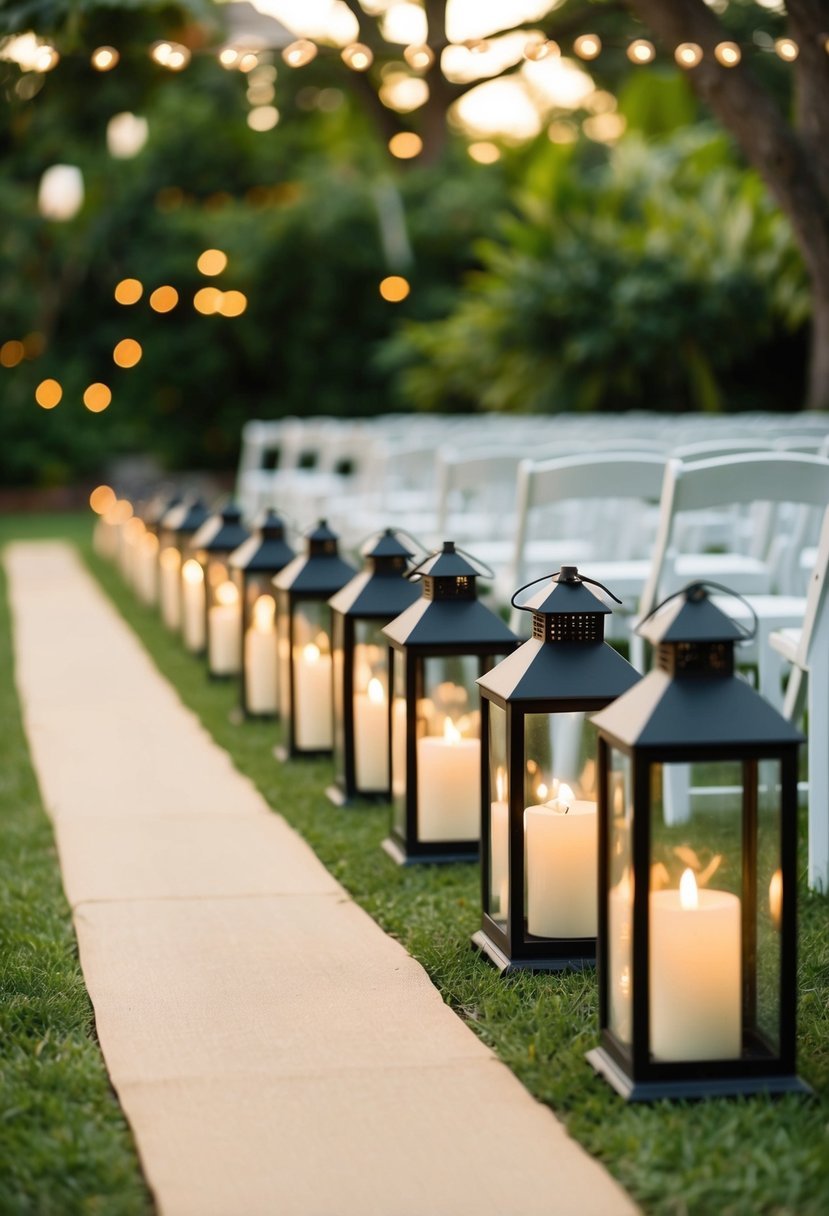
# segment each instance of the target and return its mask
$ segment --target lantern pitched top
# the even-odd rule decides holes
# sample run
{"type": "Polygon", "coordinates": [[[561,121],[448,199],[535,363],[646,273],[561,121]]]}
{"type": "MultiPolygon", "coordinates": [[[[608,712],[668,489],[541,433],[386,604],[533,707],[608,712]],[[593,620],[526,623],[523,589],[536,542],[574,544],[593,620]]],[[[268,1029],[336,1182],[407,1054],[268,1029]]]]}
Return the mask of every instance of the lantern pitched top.
{"type": "Polygon", "coordinates": [[[691,583],[674,596],[667,600],[639,625],[638,633],[653,645],[695,642],[734,642],[746,639],[747,634],[737,623],[710,600],[706,586],[701,583],[691,583]]]}
{"type": "Polygon", "coordinates": [[[234,550],[229,559],[229,564],[233,568],[252,573],[259,572],[276,573],[287,565],[295,556],[294,551],[284,538],[285,528],[283,520],[269,508],[252,535],[234,550]]]}
{"type": "Polygon", "coordinates": [[[330,599],[329,604],[334,611],[349,616],[360,616],[390,621],[420,597],[418,587],[406,578],[408,561],[412,554],[399,540],[393,529],[387,527],[382,534],[364,547],[363,552],[366,562],[364,568],[330,599]]]}
{"type": "Polygon", "coordinates": [[[583,613],[598,613],[602,615],[610,614],[612,609],[587,588],[586,583],[593,581],[580,574],[576,566],[562,566],[558,573],[550,575],[552,586],[546,585],[539,590],[524,603],[516,606],[521,609],[545,615],[583,613]]]}
{"type": "Polygon", "coordinates": [[[482,571],[469,561],[456,549],[455,541],[445,540],[441,549],[428,557],[416,568],[416,573],[424,577],[439,578],[479,577],[482,571]]]}
{"type": "MultiPolygon", "coordinates": [[[[387,559],[403,559],[404,566],[413,555],[412,551],[403,544],[394,529],[387,526],[379,536],[372,538],[361,551],[361,555],[368,560],[375,559],[375,566],[378,561],[385,563],[387,559]]],[[[397,565],[394,569],[400,569],[397,565]]]]}
{"type": "Polygon", "coordinates": [[[211,516],[199,527],[192,540],[193,546],[208,553],[233,551],[249,537],[249,531],[242,523],[241,509],[233,502],[228,502],[222,509],[211,516]]]}
{"type": "Polygon", "coordinates": [[[162,527],[178,533],[188,534],[193,533],[209,518],[210,513],[208,508],[202,499],[200,497],[193,499],[186,499],[171,508],[162,520],[162,527]]]}
{"type": "Polygon", "coordinates": [[[279,589],[312,596],[328,598],[346,584],[356,574],[355,567],[339,556],[337,534],[332,531],[325,520],[321,520],[306,536],[306,552],[293,558],[273,580],[273,584],[279,589]]]}

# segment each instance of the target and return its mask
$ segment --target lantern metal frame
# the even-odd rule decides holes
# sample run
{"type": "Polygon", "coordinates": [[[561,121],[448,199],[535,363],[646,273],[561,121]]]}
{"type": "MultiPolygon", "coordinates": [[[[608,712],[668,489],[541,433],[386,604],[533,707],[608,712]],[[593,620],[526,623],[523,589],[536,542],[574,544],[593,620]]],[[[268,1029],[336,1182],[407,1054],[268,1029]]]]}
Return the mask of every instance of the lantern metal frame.
{"type": "MultiPolygon", "coordinates": [[[[334,667],[334,782],[325,792],[333,805],[344,806],[356,800],[389,802],[391,792],[388,736],[389,722],[386,714],[384,756],[388,780],[382,788],[361,788],[358,779],[358,733],[355,721],[355,698],[358,694],[356,656],[359,632],[364,626],[380,635],[382,628],[420,598],[420,589],[405,577],[413,554],[400,540],[394,529],[388,528],[364,548],[365,567],[328,601],[332,610],[332,648],[334,667]]],[[[386,706],[391,701],[390,670],[387,641],[381,639],[385,658],[386,706]]]]}
{"type": "Polygon", "coordinates": [[[296,557],[295,552],[285,538],[285,523],[272,509],[267,509],[253,534],[231,553],[228,562],[240,594],[241,617],[242,662],[239,682],[240,694],[240,712],[244,718],[277,719],[279,715],[278,674],[277,679],[277,709],[273,712],[257,712],[248,708],[247,668],[245,657],[245,637],[252,623],[253,602],[250,589],[259,585],[261,595],[269,593],[273,579],[296,557]]]}
{"type": "MultiPolygon", "coordinates": [[[[394,691],[400,670],[405,691],[405,790],[401,793],[404,827],[398,827],[396,807],[393,811],[390,834],[382,843],[383,850],[399,865],[477,860],[480,849],[480,830],[475,838],[431,841],[420,839],[418,808],[418,704],[425,684],[424,665],[430,659],[477,658],[478,678],[493,666],[498,657],[513,652],[519,640],[500,617],[477,599],[477,579],[485,571],[457,551],[453,541],[444,541],[443,547],[409,573],[422,584],[422,596],[381,631],[390,640],[389,669],[389,759],[394,807],[394,691]]],[[[483,779],[482,758],[478,766],[479,780],[483,779]]]]}
{"type": "Polygon", "coordinates": [[[304,605],[312,605],[321,610],[323,629],[330,644],[332,632],[331,610],[328,600],[357,574],[354,566],[339,555],[338,535],[330,529],[326,520],[322,519],[306,536],[306,552],[295,557],[272,581],[277,593],[278,646],[285,646],[284,667],[288,681],[280,680],[280,704],[284,735],[283,742],[273,750],[279,761],[293,758],[331,756],[333,749],[333,677],[331,706],[332,718],[331,746],[303,746],[298,738],[296,714],[297,700],[296,671],[296,649],[299,642],[297,631],[297,614],[304,605]]]}
{"type": "Polygon", "coordinates": [[[579,573],[576,566],[563,566],[558,573],[543,578],[553,580],[523,604],[516,604],[517,597],[533,583],[521,588],[512,598],[513,606],[532,613],[532,637],[477,681],[481,692],[481,725],[483,769],[481,823],[482,926],[472,937],[472,945],[505,975],[518,970],[550,971],[594,965],[596,955],[596,936],[545,936],[530,934],[525,904],[528,882],[525,834],[527,738],[527,719],[532,715],[549,716],[578,712],[596,712],[633,686],[641,677],[628,661],[604,640],[604,619],[612,610],[584,584],[601,585],[579,573]],[[497,797],[491,786],[492,705],[503,711],[505,736],[507,913],[497,918],[493,906],[493,797],[497,797]]]}
{"type": "MultiPolygon", "coordinates": [[[[229,680],[238,678],[238,671],[215,672],[211,656],[211,608],[216,605],[215,593],[219,582],[211,577],[217,563],[225,569],[227,577],[223,581],[232,581],[229,560],[232,553],[250,537],[249,529],[243,524],[241,510],[237,504],[231,501],[209,517],[191,538],[189,552],[202,568],[204,583],[204,633],[208,675],[211,680],[229,680]]],[[[241,619],[242,609],[240,604],[239,614],[241,619]]]]}
{"type": "Polygon", "coordinates": [[[804,738],[788,720],[734,673],[734,644],[748,635],[710,601],[704,584],[692,584],[655,609],[639,632],[656,647],[657,665],[632,689],[592,718],[598,731],[599,857],[599,936],[598,961],[600,1046],[588,1053],[588,1062],[628,1101],[767,1093],[812,1092],[796,1074],[796,938],[798,749],[804,738]],[[739,818],[742,860],[739,884],[740,994],[740,1055],[714,1059],[655,1059],[651,1052],[652,817],[656,766],[724,761],[741,767],[739,818]],[[779,763],[780,780],[776,808],[779,820],[775,856],[779,863],[779,961],[774,1038],[762,1032],[757,1017],[758,965],[758,851],[760,766],[764,760],[779,763]],[[630,1011],[629,1043],[611,1028],[611,851],[612,843],[611,765],[614,752],[629,765],[630,780],[628,805],[632,898],[624,900],[629,913],[630,969],[625,991],[630,1011]]]}

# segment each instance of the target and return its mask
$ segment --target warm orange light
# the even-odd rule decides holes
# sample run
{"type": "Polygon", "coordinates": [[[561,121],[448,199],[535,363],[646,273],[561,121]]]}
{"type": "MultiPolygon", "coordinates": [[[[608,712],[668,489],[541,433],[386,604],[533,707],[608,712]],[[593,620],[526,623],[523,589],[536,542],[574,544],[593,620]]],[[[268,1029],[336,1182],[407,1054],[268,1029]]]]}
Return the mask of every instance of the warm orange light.
{"type": "Polygon", "coordinates": [[[315,43],[307,39],[298,39],[283,49],[282,58],[287,65],[293,68],[304,66],[310,62],[316,57],[318,49],[315,43]]]}
{"type": "Polygon", "coordinates": [[[775,929],[779,930],[782,922],[783,894],[783,878],[781,869],[777,869],[772,875],[769,886],[769,910],[772,922],[775,929]]]}
{"type": "Polygon", "coordinates": [[[218,57],[221,65],[228,69],[233,68],[237,63],[240,57],[239,53],[234,47],[227,46],[221,50],[218,57]]]}
{"type": "Polygon", "coordinates": [[[714,50],[715,57],[722,66],[729,67],[736,66],[741,60],[741,50],[737,43],[725,41],[717,44],[714,50]]]}
{"type": "Polygon", "coordinates": [[[157,312],[162,313],[167,313],[177,306],[179,297],[176,289],[168,285],[164,285],[154,290],[149,299],[150,307],[157,312]]]}
{"type": "Polygon", "coordinates": [[[130,368],[135,366],[141,360],[143,352],[142,348],[139,342],[130,338],[125,338],[118,342],[113,351],[113,359],[116,365],[125,368],[130,368]]]}
{"type": "Polygon", "coordinates": [[[91,60],[91,64],[97,71],[104,72],[111,70],[118,65],[120,57],[119,52],[114,48],[110,46],[103,46],[98,48],[92,53],[91,60]]]}
{"type": "Polygon", "coordinates": [[[197,268],[204,276],[214,276],[223,272],[227,266],[228,262],[227,254],[220,250],[211,248],[206,250],[201,253],[197,261],[197,268]]]}
{"type": "Polygon", "coordinates": [[[376,705],[383,704],[386,699],[385,691],[382,682],[378,678],[374,677],[369,681],[367,688],[367,695],[369,702],[376,705]]]}
{"type": "Polygon", "coordinates": [[[110,404],[112,399],[112,395],[111,391],[107,385],[101,382],[94,382],[88,386],[83,395],[83,400],[84,404],[89,411],[95,413],[102,412],[107,409],[110,404]]]}
{"type": "Polygon", "coordinates": [[[355,42],[344,48],[341,54],[342,61],[354,71],[366,71],[373,62],[373,53],[369,47],[359,42],[355,42]]]}
{"type": "Polygon", "coordinates": [[[630,43],[627,49],[627,56],[632,63],[639,65],[646,64],[652,62],[655,57],[655,47],[649,40],[643,39],[637,39],[630,43]]]}
{"type": "Polygon", "coordinates": [[[240,57],[238,61],[238,69],[244,73],[248,73],[252,71],[257,67],[259,62],[258,57],[254,52],[245,52],[240,57]]]}
{"type": "Polygon", "coordinates": [[[50,378],[40,382],[35,391],[35,398],[38,404],[45,409],[52,409],[56,407],[62,399],[63,393],[62,387],[58,381],[50,378]]]}
{"type": "Polygon", "coordinates": [[[178,43],[163,41],[159,41],[153,44],[150,53],[155,62],[171,71],[180,71],[190,62],[191,54],[188,48],[178,43]]]}
{"type": "Polygon", "coordinates": [[[196,310],[204,315],[212,315],[219,311],[222,298],[222,294],[216,287],[209,286],[200,289],[195,293],[193,303],[196,310]]]}
{"type": "Polygon", "coordinates": [[[25,354],[23,343],[16,339],[12,339],[5,342],[0,348],[0,365],[9,368],[16,366],[23,360],[25,354]]]}
{"type": "Polygon", "coordinates": [[[107,523],[108,522],[118,525],[124,524],[133,516],[134,512],[132,505],[127,499],[117,499],[113,505],[106,514],[107,523]]]}
{"type": "Polygon", "coordinates": [[[52,46],[47,44],[43,44],[37,48],[31,65],[33,70],[37,72],[44,73],[53,69],[60,60],[60,56],[57,50],[52,46]]]}
{"type": "Polygon", "coordinates": [[[537,62],[552,56],[560,56],[560,47],[555,41],[546,39],[542,36],[540,36],[527,42],[524,48],[523,54],[525,58],[533,62],[537,62]]]}
{"type": "Polygon", "coordinates": [[[424,71],[431,67],[435,59],[434,53],[428,45],[422,44],[406,46],[403,53],[405,61],[413,70],[420,71],[424,71]]]}
{"type": "Polygon", "coordinates": [[[799,52],[798,44],[793,40],[789,38],[780,38],[775,41],[774,46],[775,51],[780,58],[787,62],[793,62],[798,58],[799,52]]]}
{"type": "Polygon", "coordinates": [[[693,871],[689,868],[682,873],[679,885],[679,896],[681,909],[690,910],[697,908],[699,904],[698,887],[693,871]]]}
{"type": "Polygon", "coordinates": [[[204,572],[199,562],[192,558],[185,561],[181,570],[182,577],[187,583],[194,584],[203,583],[204,579],[204,572]]]}
{"type": "Polygon", "coordinates": [[[481,164],[492,164],[498,161],[502,155],[497,145],[489,141],[475,141],[468,146],[467,151],[471,159],[481,164]]]}
{"type": "Polygon", "coordinates": [[[419,155],[423,147],[423,142],[420,136],[413,132],[398,132],[389,140],[388,147],[392,155],[400,159],[411,159],[419,155]]]}
{"type": "Polygon", "coordinates": [[[22,342],[23,348],[25,358],[31,360],[42,354],[45,348],[46,344],[45,336],[39,331],[33,331],[23,336],[22,342]]]}
{"type": "Polygon", "coordinates": [[[143,286],[141,282],[134,278],[125,278],[116,285],[114,292],[114,298],[119,304],[126,305],[131,305],[136,303],[141,297],[143,293],[143,286]]]}
{"type": "Polygon", "coordinates": [[[411,288],[409,282],[403,276],[394,275],[385,277],[379,285],[379,290],[382,298],[389,302],[399,302],[405,299],[410,293],[411,288]]]}
{"type": "Polygon", "coordinates": [[[259,596],[253,605],[253,626],[257,631],[266,633],[271,632],[274,626],[276,603],[272,596],[265,594],[259,596]]]}
{"type": "Polygon", "coordinates": [[[248,301],[246,296],[242,292],[235,290],[230,290],[220,294],[220,298],[218,302],[217,309],[224,317],[234,317],[242,315],[246,310],[248,301]]]}
{"type": "Polygon", "coordinates": [[[703,57],[703,52],[701,47],[695,43],[689,42],[680,44],[676,49],[674,54],[675,60],[680,67],[687,68],[691,68],[697,66],[701,61],[703,57]]]}
{"type": "Polygon", "coordinates": [[[444,720],[443,739],[450,744],[455,744],[460,742],[462,737],[460,732],[452,720],[447,716],[444,720]]]}
{"type": "Polygon", "coordinates": [[[102,515],[113,507],[116,501],[116,495],[113,489],[109,485],[103,484],[98,486],[90,493],[89,502],[91,509],[97,514],[102,515]]]}
{"type": "Polygon", "coordinates": [[[602,45],[600,37],[595,34],[585,34],[576,38],[573,45],[573,49],[576,55],[583,59],[588,60],[594,59],[601,53],[602,45]]]}

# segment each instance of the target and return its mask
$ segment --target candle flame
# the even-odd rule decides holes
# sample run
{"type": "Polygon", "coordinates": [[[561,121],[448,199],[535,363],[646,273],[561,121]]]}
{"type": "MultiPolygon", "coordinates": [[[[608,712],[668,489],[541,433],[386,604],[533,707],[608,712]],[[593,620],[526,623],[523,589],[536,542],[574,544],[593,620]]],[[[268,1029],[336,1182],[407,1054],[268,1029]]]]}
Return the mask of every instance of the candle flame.
{"type": "Polygon", "coordinates": [[[686,868],[681,877],[679,886],[680,904],[683,909],[694,909],[699,906],[698,891],[696,879],[693,872],[690,868],[686,868]]]}
{"type": "Polygon", "coordinates": [[[369,681],[367,689],[368,700],[373,704],[379,705],[383,703],[385,699],[385,694],[382,682],[376,677],[369,681]]]}
{"type": "Polygon", "coordinates": [[[194,585],[203,581],[203,570],[199,563],[194,559],[188,559],[184,564],[182,568],[182,578],[189,583],[194,585]]]}
{"type": "Polygon", "coordinates": [[[258,597],[253,606],[253,613],[254,627],[261,632],[270,632],[273,628],[276,605],[273,597],[266,594],[258,597]]]}
{"type": "Polygon", "coordinates": [[[772,875],[769,886],[769,910],[774,928],[780,930],[782,915],[783,887],[783,878],[781,869],[777,869],[772,875]]]}
{"type": "Polygon", "coordinates": [[[218,604],[225,606],[232,606],[238,604],[239,594],[235,585],[228,580],[219,584],[216,588],[215,593],[215,598],[218,604]]]}
{"type": "Polygon", "coordinates": [[[162,567],[169,570],[173,570],[178,568],[180,563],[180,555],[177,549],[173,547],[167,547],[160,553],[159,561],[162,567]]]}
{"type": "Polygon", "coordinates": [[[319,659],[321,654],[320,648],[314,643],[308,643],[303,650],[303,657],[307,663],[312,664],[316,663],[319,659]]]}
{"type": "Polygon", "coordinates": [[[543,782],[538,784],[537,788],[536,795],[540,802],[544,802],[546,799],[549,791],[547,785],[543,782]]]}
{"type": "Polygon", "coordinates": [[[450,718],[447,716],[444,721],[444,740],[449,743],[456,743],[460,742],[461,738],[460,732],[450,718]]]}
{"type": "Polygon", "coordinates": [[[495,780],[497,801],[502,802],[505,800],[506,790],[506,775],[503,767],[498,767],[495,780]]]}
{"type": "Polygon", "coordinates": [[[565,783],[560,783],[558,791],[558,800],[562,807],[569,807],[575,799],[574,793],[571,787],[565,783]]]}

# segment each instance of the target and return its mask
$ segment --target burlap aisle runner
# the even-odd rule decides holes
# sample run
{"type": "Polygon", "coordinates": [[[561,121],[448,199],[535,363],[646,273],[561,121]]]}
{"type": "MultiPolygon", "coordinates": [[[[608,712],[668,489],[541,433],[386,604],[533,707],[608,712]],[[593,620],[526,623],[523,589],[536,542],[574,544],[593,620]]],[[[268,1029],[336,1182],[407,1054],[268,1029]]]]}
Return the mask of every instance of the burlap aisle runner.
{"type": "Polygon", "coordinates": [[[162,1216],[624,1216],[635,1211],[629,1199],[442,1001],[419,965],[352,902],[304,843],[264,801],[184,707],[67,545],[15,544],[7,553],[15,631],[17,677],[32,754],[47,809],[54,821],[63,873],[106,1064],[137,1141],[141,1159],[162,1216]]]}

